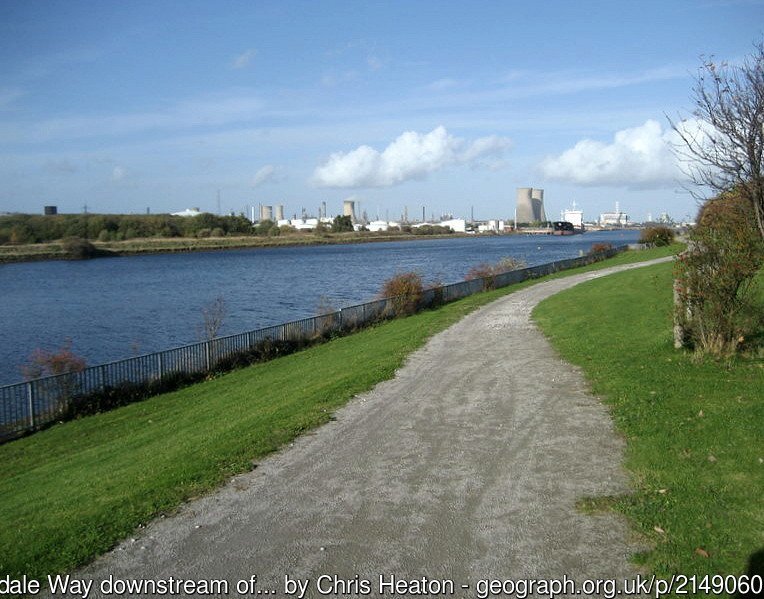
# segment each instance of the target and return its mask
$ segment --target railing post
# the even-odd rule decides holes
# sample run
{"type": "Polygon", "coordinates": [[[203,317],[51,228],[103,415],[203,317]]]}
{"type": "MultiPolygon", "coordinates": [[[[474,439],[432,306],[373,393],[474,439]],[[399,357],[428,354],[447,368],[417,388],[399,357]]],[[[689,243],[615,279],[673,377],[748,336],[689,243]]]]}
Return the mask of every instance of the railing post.
{"type": "Polygon", "coordinates": [[[26,383],[27,389],[27,395],[29,411],[29,427],[32,431],[35,427],[34,402],[33,382],[30,381],[26,383]]]}
{"type": "Polygon", "coordinates": [[[157,356],[157,363],[158,377],[160,381],[163,379],[163,366],[162,353],[160,352],[156,354],[157,356]]]}
{"type": "Polygon", "coordinates": [[[211,359],[210,344],[209,340],[204,343],[205,351],[206,366],[206,370],[208,373],[211,369],[211,359]]]}

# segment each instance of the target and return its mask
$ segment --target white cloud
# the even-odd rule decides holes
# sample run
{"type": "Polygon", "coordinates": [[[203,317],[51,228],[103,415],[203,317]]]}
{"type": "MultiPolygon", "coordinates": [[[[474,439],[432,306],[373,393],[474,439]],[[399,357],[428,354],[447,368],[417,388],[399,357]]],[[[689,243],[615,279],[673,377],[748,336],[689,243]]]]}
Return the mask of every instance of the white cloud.
{"type": "Polygon", "coordinates": [[[269,164],[262,167],[256,172],[252,179],[251,186],[256,187],[260,186],[268,182],[277,180],[277,170],[274,166],[269,164]]]}
{"type": "Polygon", "coordinates": [[[325,164],[316,168],[313,175],[313,181],[317,186],[346,188],[361,187],[387,187],[410,180],[424,178],[430,173],[452,165],[464,164],[477,165],[481,160],[500,157],[509,146],[509,140],[496,136],[480,138],[470,143],[450,135],[442,125],[430,132],[423,134],[413,131],[404,132],[381,152],[365,145],[347,153],[340,152],[332,154],[325,164]]]}
{"type": "Polygon", "coordinates": [[[117,166],[112,169],[112,181],[118,182],[124,180],[127,175],[127,170],[123,167],[117,166]]]}
{"type": "Polygon", "coordinates": [[[540,166],[543,173],[547,178],[591,186],[658,187],[677,182],[684,177],[677,158],[672,151],[672,146],[679,141],[676,133],[670,129],[663,130],[656,120],[648,120],[642,126],[616,131],[612,144],[588,139],[584,139],[558,156],[547,157],[540,166]]]}
{"type": "Polygon", "coordinates": [[[244,52],[233,59],[231,64],[231,68],[236,69],[242,69],[248,67],[254,57],[256,56],[257,52],[255,49],[249,49],[244,52]]]}

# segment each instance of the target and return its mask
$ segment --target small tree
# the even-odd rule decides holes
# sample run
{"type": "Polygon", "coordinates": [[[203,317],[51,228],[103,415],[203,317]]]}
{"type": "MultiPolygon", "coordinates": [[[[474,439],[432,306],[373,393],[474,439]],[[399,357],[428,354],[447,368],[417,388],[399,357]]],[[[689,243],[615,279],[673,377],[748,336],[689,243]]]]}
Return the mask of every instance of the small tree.
{"type": "Polygon", "coordinates": [[[670,124],[683,142],[677,150],[679,157],[688,160],[688,173],[694,183],[709,188],[716,194],[736,189],[742,198],[749,203],[760,237],[764,238],[764,180],[763,161],[764,139],[764,41],[754,46],[754,52],[739,67],[705,60],[696,79],[693,97],[695,108],[692,114],[700,123],[699,129],[689,128],[682,122],[670,124]]]}
{"type": "Polygon", "coordinates": [[[347,215],[341,216],[337,215],[334,219],[332,225],[331,230],[336,233],[341,232],[348,232],[354,230],[353,226],[352,217],[347,215]]]}
{"type": "Polygon", "coordinates": [[[261,221],[253,228],[253,232],[255,235],[262,236],[268,235],[272,228],[279,226],[271,220],[266,219],[261,221]]]}
{"type": "Polygon", "coordinates": [[[742,193],[727,193],[705,204],[699,216],[697,226],[691,231],[689,248],[677,260],[675,268],[675,342],[677,346],[689,345],[697,352],[721,357],[734,353],[747,334],[743,317],[748,305],[748,291],[752,281],[764,261],[763,242],[754,223],[752,207],[742,193]]]}

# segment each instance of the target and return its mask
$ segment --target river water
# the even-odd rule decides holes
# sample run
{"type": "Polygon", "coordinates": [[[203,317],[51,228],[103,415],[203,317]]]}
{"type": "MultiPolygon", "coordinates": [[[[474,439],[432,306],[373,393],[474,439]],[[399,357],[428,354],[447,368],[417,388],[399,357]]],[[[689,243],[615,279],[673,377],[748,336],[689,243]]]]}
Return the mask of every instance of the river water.
{"type": "Polygon", "coordinates": [[[626,244],[638,240],[637,231],[609,231],[566,237],[544,236],[496,236],[337,245],[149,255],[79,261],[50,261],[0,265],[0,385],[22,381],[21,367],[36,348],[55,350],[70,341],[72,350],[92,365],[197,342],[202,337],[202,309],[222,296],[226,313],[220,335],[230,334],[315,315],[319,303],[337,308],[370,300],[377,294],[384,280],[398,272],[417,271],[428,282],[452,283],[462,280],[471,267],[483,262],[494,263],[507,256],[524,260],[529,266],[577,256],[596,243],[626,244]]]}

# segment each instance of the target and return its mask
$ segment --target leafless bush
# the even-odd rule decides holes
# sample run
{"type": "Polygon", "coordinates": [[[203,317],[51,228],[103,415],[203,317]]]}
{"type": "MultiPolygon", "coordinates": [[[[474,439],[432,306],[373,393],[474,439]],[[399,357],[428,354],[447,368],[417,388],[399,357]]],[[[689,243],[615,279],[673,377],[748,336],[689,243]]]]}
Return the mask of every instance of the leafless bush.
{"type": "Polygon", "coordinates": [[[465,276],[465,280],[483,279],[483,289],[487,291],[496,288],[496,276],[510,271],[519,270],[527,266],[524,261],[513,257],[504,257],[494,264],[482,263],[472,267],[465,276]]]}
{"type": "Polygon", "coordinates": [[[385,281],[379,293],[380,298],[390,298],[390,309],[395,316],[409,315],[414,313],[418,309],[424,290],[422,279],[420,275],[414,272],[398,273],[386,281],[385,281]]]}
{"type": "Polygon", "coordinates": [[[218,296],[214,300],[203,306],[201,310],[202,316],[202,323],[200,332],[200,336],[203,341],[208,341],[216,338],[222,326],[227,314],[227,310],[225,302],[222,296],[218,296]]]}

